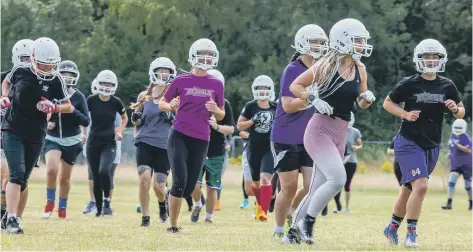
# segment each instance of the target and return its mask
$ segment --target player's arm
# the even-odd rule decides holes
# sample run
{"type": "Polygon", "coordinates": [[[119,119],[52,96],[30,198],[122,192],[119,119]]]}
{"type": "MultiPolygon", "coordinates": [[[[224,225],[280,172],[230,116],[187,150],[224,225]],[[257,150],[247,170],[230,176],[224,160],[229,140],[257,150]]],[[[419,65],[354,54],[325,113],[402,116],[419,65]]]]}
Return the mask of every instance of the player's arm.
{"type": "Polygon", "coordinates": [[[64,100],[62,104],[58,104],[57,107],[56,112],[59,113],[73,113],[75,109],[73,105],[71,103],[69,99],[65,100],[64,100]]]}
{"type": "Polygon", "coordinates": [[[241,115],[240,116],[237,123],[237,128],[240,132],[245,130],[249,128],[254,125],[254,122],[241,115]]]}
{"type": "Polygon", "coordinates": [[[2,83],[2,97],[7,96],[8,96],[8,95],[10,89],[10,85],[7,78],[5,78],[2,83]]]}
{"type": "Polygon", "coordinates": [[[353,149],[354,151],[358,151],[362,149],[363,145],[361,138],[359,138],[355,141],[355,145],[353,145],[353,149]]]}
{"type": "MultiPolygon", "coordinates": [[[[367,72],[365,67],[362,63],[358,61],[357,63],[360,76],[361,83],[360,84],[360,94],[361,94],[368,90],[367,85],[367,72]]],[[[357,103],[360,108],[364,109],[368,108],[371,104],[372,103],[368,102],[360,96],[357,99],[357,103]]]]}
{"type": "Polygon", "coordinates": [[[294,113],[300,111],[300,110],[305,108],[307,105],[306,101],[303,100],[299,98],[295,98],[288,96],[282,96],[281,98],[282,106],[285,112],[288,113],[294,113]]]}
{"type": "Polygon", "coordinates": [[[245,131],[239,131],[239,136],[243,139],[248,139],[249,137],[249,132],[245,131]]]}
{"type": "Polygon", "coordinates": [[[230,135],[232,135],[233,134],[235,129],[234,124],[233,113],[231,107],[229,103],[225,102],[224,105],[224,109],[225,115],[222,121],[222,125],[216,124],[215,130],[223,134],[230,135]]]}
{"type": "Polygon", "coordinates": [[[460,144],[456,144],[456,146],[459,150],[464,152],[467,153],[471,153],[472,151],[471,149],[466,146],[460,144]]]}
{"type": "Polygon", "coordinates": [[[394,157],[395,156],[394,149],[388,148],[387,151],[387,155],[391,157],[394,157]]]}

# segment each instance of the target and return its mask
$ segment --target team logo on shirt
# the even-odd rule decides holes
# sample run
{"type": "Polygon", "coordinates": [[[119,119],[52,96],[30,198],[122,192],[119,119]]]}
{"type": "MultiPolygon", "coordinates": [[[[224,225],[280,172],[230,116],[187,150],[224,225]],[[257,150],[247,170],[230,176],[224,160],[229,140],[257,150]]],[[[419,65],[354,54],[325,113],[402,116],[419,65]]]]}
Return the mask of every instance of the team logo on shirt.
{"type": "Polygon", "coordinates": [[[267,133],[271,130],[272,122],[274,118],[274,114],[268,111],[261,111],[256,114],[257,118],[255,126],[255,131],[259,133],[267,133]]]}
{"type": "Polygon", "coordinates": [[[43,91],[47,92],[49,88],[49,86],[45,85],[43,85],[43,89],[42,87],[43,91]]]}
{"type": "Polygon", "coordinates": [[[208,89],[204,89],[197,87],[193,86],[195,87],[189,88],[184,88],[184,89],[186,92],[185,96],[189,95],[193,96],[202,97],[212,97],[214,90],[208,89]]]}
{"type": "Polygon", "coordinates": [[[445,94],[433,94],[425,92],[419,94],[415,94],[413,95],[417,97],[416,103],[443,103],[444,101],[445,94]]]}

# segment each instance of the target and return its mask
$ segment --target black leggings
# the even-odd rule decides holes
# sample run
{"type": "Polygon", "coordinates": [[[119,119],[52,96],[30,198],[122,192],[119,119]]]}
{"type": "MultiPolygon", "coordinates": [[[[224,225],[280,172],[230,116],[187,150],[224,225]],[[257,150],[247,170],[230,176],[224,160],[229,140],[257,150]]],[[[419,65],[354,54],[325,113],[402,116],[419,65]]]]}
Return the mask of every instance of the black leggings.
{"type": "Polygon", "coordinates": [[[207,153],[209,142],[191,137],[177,131],[171,129],[168,141],[168,156],[171,166],[173,183],[170,193],[173,196],[179,198],[190,196],[193,191],[204,163],[207,153]]]}
{"type": "Polygon", "coordinates": [[[350,192],[351,190],[351,184],[352,180],[357,168],[357,163],[349,163],[349,162],[345,164],[345,168],[347,177],[347,180],[344,187],[345,192],[350,192]]]}
{"type": "Polygon", "coordinates": [[[115,142],[111,143],[88,143],[86,151],[87,153],[87,160],[91,169],[92,173],[94,189],[94,195],[96,203],[98,210],[102,210],[103,197],[108,198],[110,197],[111,181],[111,172],[113,164],[116,154],[116,143],[115,142]]]}
{"type": "Polygon", "coordinates": [[[25,138],[11,131],[4,131],[2,135],[3,149],[8,165],[10,172],[10,183],[21,185],[21,192],[27,187],[27,183],[32,171],[34,166],[38,160],[44,143],[37,143],[31,142],[25,138]]]}

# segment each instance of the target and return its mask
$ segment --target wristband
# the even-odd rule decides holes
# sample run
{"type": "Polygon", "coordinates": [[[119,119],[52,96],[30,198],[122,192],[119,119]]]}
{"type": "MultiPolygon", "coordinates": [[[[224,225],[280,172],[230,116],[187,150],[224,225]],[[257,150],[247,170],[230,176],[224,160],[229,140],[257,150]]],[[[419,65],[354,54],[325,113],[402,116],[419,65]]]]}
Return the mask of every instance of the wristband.
{"type": "Polygon", "coordinates": [[[459,110],[459,107],[457,107],[456,111],[452,113],[454,114],[458,114],[459,110]]]}

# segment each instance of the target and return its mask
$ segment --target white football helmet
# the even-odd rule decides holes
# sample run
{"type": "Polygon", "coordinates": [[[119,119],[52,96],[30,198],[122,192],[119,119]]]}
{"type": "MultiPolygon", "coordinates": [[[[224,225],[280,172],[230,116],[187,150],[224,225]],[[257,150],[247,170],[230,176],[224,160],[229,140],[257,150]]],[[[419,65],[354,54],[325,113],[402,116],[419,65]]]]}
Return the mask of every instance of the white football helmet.
{"type": "Polygon", "coordinates": [[[269,100],[274,102],[276,98],[275,93],[275,92],[276,91],[272,90],[270,95],[270,99],[269,100]]]}
{"type": "Polygon", "coordinates": [[[116,91],[118,86],[118,81],[116,75],[110,70],[102,70],[97,76],[97,92],[102,95],[107,96],[113,95],[116,91]],[[102,83],[110,83],[114,84],[113,86],[109,87],[102,85],[102,83]]]}
{"type": "Polygon", "coordinates": [[[326,54],[329,48],[328,45],[328,39],[324,31],[320,26],[313,24],[309,24],[300,28],[297,32],[294,39],[294,44],[292,47],[296,49],[296,51],[302,54],[308,55],[316,59],[317,59],[326,54]],[[325,41],[321,44],[311,44],[310,41],[312,40],[320,40],[325,41]],[[315,51],[311,50],[315,48],[315,51]]]}
{"type": "Polygon", "coordinates": [[[252,87],[252,92],[255,100],[269,100],[271,99],[271,95],[274,95],[274,83],[270,77],[266,75],[261,75],[254,79],[251,89],[252,87]],[[258,90],[259,87],[265,87],[269,89],[267,90],[258,90]]]}
{"type": "Polygon", "coordinates": [[[98,93],[97,84],[98,84],[97,79],[96,77],[92,82],[91,85],[91,93],[94,95],[98,93]]]}
{"type": "Polygon", "coordinates": [[[452,133],[457,136],[459,136],[466,133],[467,127],[467,123],[465,120],[461,119],[457,119],[453,122],[452,127],[452,133]]]}
{"type": "Polygon", "coordinates": [[[22,39],[15,43],[15,44],[12,49],[12,62],[14,66],[21,64],[24,64],[29,65],[29,63],[23,63],[21,60],[22,57],[30,57],[30,48],[32,44],[34,41],[30,39],[22,39]]]}
{"type": "Polygon", "coordinates": [[[370,34],[362,23],[358,20],[349,18],[338,21],[333,26],[330,31],[329,42],[330,48],[335,50],[343,54],[348,54],[352,55],[353,59],[358,60],[363,56],[368,58],[371,54],[373,49],[372,45],[367,44],[367,40],[370,38],[370,34]],[[354,42],[359,40],[363,41],[361,45],[354,42]]]}
{"type": "Polygon", "coordinates": [[[414,50],[413,61],[416,65],[417,71],[423,73],[428,73],[445,72],[445,65],[447,61],[447,54],[446,50],[442,44],[438,41],[434,39],[425,39],[416,46],[414,50]],[[437,54],[439,57],[439,59],[423,59],[423,54],[437,54]]]}
{"type": "Polygon", "coordinates": [[[223,85],[225,85],[225,80],[223,74],[219,71],[215,69],[212,69],[208,71],[208,74],[212,75],[215,78],[222,82],[223,85]]]}
{"type": "Polygon", "coordinates": [[[353,112],[350,112],[351,115],[350,120],[348,124],[349,129],[350,128],[353,127],[353,126],[355,122],[355,116],[353,112]]]}
{"type": "Polygon", "coordinates": [[[151,83],[153,84],[162,85],[166,85],[175,77],[176,73],[176,69],[175,65],[169,58],[165,57],[159,57],[152,61],[149,68],[149,78],[151,83]],[[160,68],[165,68],[170,70],[170,75],[165,74],[161,73],[155,73],[155,71],[160,68]]]}
{"type": "Polygon", "coordinates": [[[30,49],[31,67],[39,79],[44,80],[51,80],[55,78],[59,72],[58,71],[58,66],[61,61],[60,52],[59,48],[55,41],[51,39],[46,37],[42,37],[35,40],[31,45],[30,49]],[[39,68],[46,68],[49,70],[42,70],[39,68]]]}
{"type": "Polygon", "coordinates": [[[218,64],[219,57],[219,53],[215,44],[210,40],[205,38],[201,38],[193,43],[189,51],[189,55],[188,60],[193,67],[199,68],[203,70],[209,70],[216,67],[218,64]]]}

